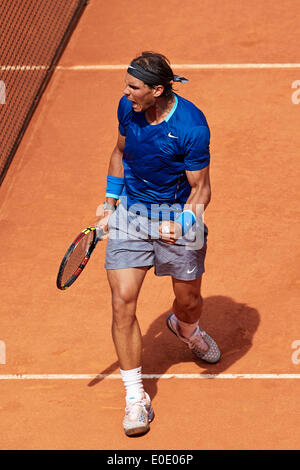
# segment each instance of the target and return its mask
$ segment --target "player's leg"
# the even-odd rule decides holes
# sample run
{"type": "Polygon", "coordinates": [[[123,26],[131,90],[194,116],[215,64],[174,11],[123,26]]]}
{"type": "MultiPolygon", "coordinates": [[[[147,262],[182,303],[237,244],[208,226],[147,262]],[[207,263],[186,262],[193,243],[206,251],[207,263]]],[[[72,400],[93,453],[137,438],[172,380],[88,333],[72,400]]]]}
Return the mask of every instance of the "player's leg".
{"type": "Polygon", "coordinates": [[[148,268],[149,267],[141,267],[137,268],[132,268],[111,270],[107,270],[107,275],[112,294],[112,307],[113,311],[112,330],[112,334],[115,347],[119,360],[120,368],[124,370],[130,369],[134,369],[141,366],[142,339],[140,329],[136,315],[136,306],[139,293],[148,268]]]}
{"type": "Polygon", "coordinates": [[[120,366],[120,370],[125,388],[126,392],[126,404],[125,417],[123,423],[125,433],[130,436],[142,434],[148,431],[150,423],[154,415],[149,395],[144,390],[142,379],[142,338],[140,329],[136,314],[136,307],[139,293],[148,268],[144,267],[110,270],[106,270],[112,294],[112,306],[113,310],[112,331],[112,335],[120,366]]]}
{"type": "Polygon", "coordinates": [[[142,379],[142,366],[141,362],[142,344],[142,336],[136,314],[136,308],[138,296],[147,271],[153,264],[154,256],[152,243],[148,239],[148,218],[127,212],[123,205],[119,204],[117,209],[109,220],[109,237],[106,249],[105,265],[112,294],[112,306],[113,310],[112,331],[113,340],[118,357],[122,377],[126,392],[126,410],[123,424],[126,435],[134,435],[144,433],[149,429],[149,423],[153,417],[153,412],[149,395],[144,391],[142,379]]]}
{"type": "Polygon", "coordinates": [[[174,311],[167,319],[167,324],[169,328],[180,340],[185,342],[197,357],[209,362],[217,362],[220,357],[220,352],[218,347],[214,340],[205,332],[199,327],[198,323],[202,309],[201,282],[204,271],[204,265],[206,253],[206,243],[197,245],[195,249],[190,249],[185,245],[176,244],[171,245],[160,240],[155,243],[155,271],[156,275],[161,276],[167,275],[172,277],[173,288],[175,296],[173,305],[174,311]]]}
{"type": "Polygon", "coordinates": [[[214,363],[220,359],[220,351],[216,343],[204,330],[199,327],[198,323],[201,315],[203,300],[201,294],[201,281],[202,277],[191,281],[179,280],[172,277],[173,288],[175,296],[173,304],[173,313],[167,318],[167,324],[170,330],[180,339],[187,344],[194,354],[207,362],[214,363]]]}
{"type": "Polygon", "coordinates": [[[203,300],[201,294],[201,290],[202,276],[197,279],[189,281],[179,280],[173,277],[172,278],[173,292],[174,290],[175,298],[173,304],[173,312],[177,315],[180,320],[187,323],[191,323],[198,322],[202,311],[203,300]]]}
{"type": "MultiPolygon", "coordinates": [[[[202,311],[203,300],[201,294],[201,288],[202,276],[197,279],[190,281],[185,281],[172,278],[173,292],[174,290],[175,297],[172,310],[178,320],[179,332],[185,337],[190,337],[196,328],[198,324],[202,311]]],[[[208,350],[208,346],[203,339],[202,344],[203,353],[208,350]]]]}

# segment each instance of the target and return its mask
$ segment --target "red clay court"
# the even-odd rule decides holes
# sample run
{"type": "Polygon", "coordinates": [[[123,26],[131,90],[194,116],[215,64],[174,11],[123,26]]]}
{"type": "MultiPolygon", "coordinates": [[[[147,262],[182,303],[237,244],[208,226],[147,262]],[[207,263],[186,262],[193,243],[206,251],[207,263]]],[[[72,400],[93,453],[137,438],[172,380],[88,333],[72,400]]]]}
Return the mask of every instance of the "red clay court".
{"type": "Polygon", "coordinates": [[[178,0],[117,2],[89,1],[31,120],[1,187],[0,198],[1,261],[0,398],[0,449],[298,449],[300,436],[298,399],[300,382],[299,269],[299,191],[300,105],[293,83],[300,79],[299,48],[300,9],[297,0],[244,2],[212,0],[182,2],[178,0]],[[65,292],[58,291],[55,284],[59,263],[70,241],[94,219],[97,206],[103,202],[108,161],[117,136],[117,104],[122,94],[126,66],[142,49],[163,52],[170,60],[175,72],[186,76],[190,82],[176,86],[179,94],[192,101],[205,113],[211,130],[211,168],[212,200],[206,212],[205,221],[209,228],[208,251],[203,282],[204,309],[201,324],[217,341],[224,356],[216,366],[194,361],[193,357],[165,327],[173,298],[170,278],[158,278],[150,271],[143,286],[137,312],[144,337],[144,385],[152,399],[156,415],[149,433],[137,439],[126,438],[122,428],[124,393],[110,331],[111,325],[110,294],[104,266],[105,242],[98,246],[88,266],[76,284],[65,292]]]}

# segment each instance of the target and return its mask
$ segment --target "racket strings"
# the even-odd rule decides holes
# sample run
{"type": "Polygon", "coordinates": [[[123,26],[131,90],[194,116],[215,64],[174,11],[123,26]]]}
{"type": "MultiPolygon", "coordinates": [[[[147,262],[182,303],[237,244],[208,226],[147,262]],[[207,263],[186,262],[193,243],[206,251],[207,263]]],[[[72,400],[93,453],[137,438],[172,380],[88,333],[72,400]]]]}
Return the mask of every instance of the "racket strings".
{"type": "Polygon", "coordinates": [[[79,240],[74,249],[71,253],[67,261],[63,272],[61,281],[62,285],[66,284],[76,272],[80,266],[86,262],[86,257],[89,251],[92,244],[93,244],[94,236],[93,232],[88,232],[90,233],[86,234],[79,240]]]}

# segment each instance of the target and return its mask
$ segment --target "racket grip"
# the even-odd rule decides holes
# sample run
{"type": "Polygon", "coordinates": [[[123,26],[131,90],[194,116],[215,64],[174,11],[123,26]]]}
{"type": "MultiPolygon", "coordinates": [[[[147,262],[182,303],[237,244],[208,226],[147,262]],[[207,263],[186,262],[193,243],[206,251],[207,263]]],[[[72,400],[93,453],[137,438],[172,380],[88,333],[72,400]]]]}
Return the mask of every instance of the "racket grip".
{"type": "Polygon", "coordinates": [[[96,240],[98,241],[102,239],[104,235],[104,231],[103,229],[99,227],[95,227],[96,231],[96,240]]]}

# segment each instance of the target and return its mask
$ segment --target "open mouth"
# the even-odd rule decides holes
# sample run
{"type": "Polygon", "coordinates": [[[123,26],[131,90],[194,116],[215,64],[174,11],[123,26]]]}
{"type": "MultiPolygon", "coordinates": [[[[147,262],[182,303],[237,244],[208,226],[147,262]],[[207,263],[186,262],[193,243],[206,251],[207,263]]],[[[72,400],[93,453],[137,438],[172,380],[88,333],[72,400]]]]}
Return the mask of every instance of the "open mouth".
{"type": "Polygon", "coordinates": [[[127,98],[129,102],[130,100],[131,103],[133,108],[137,108],[135,107],[139,106],[137,102],[129,98],[127,98]]]}

